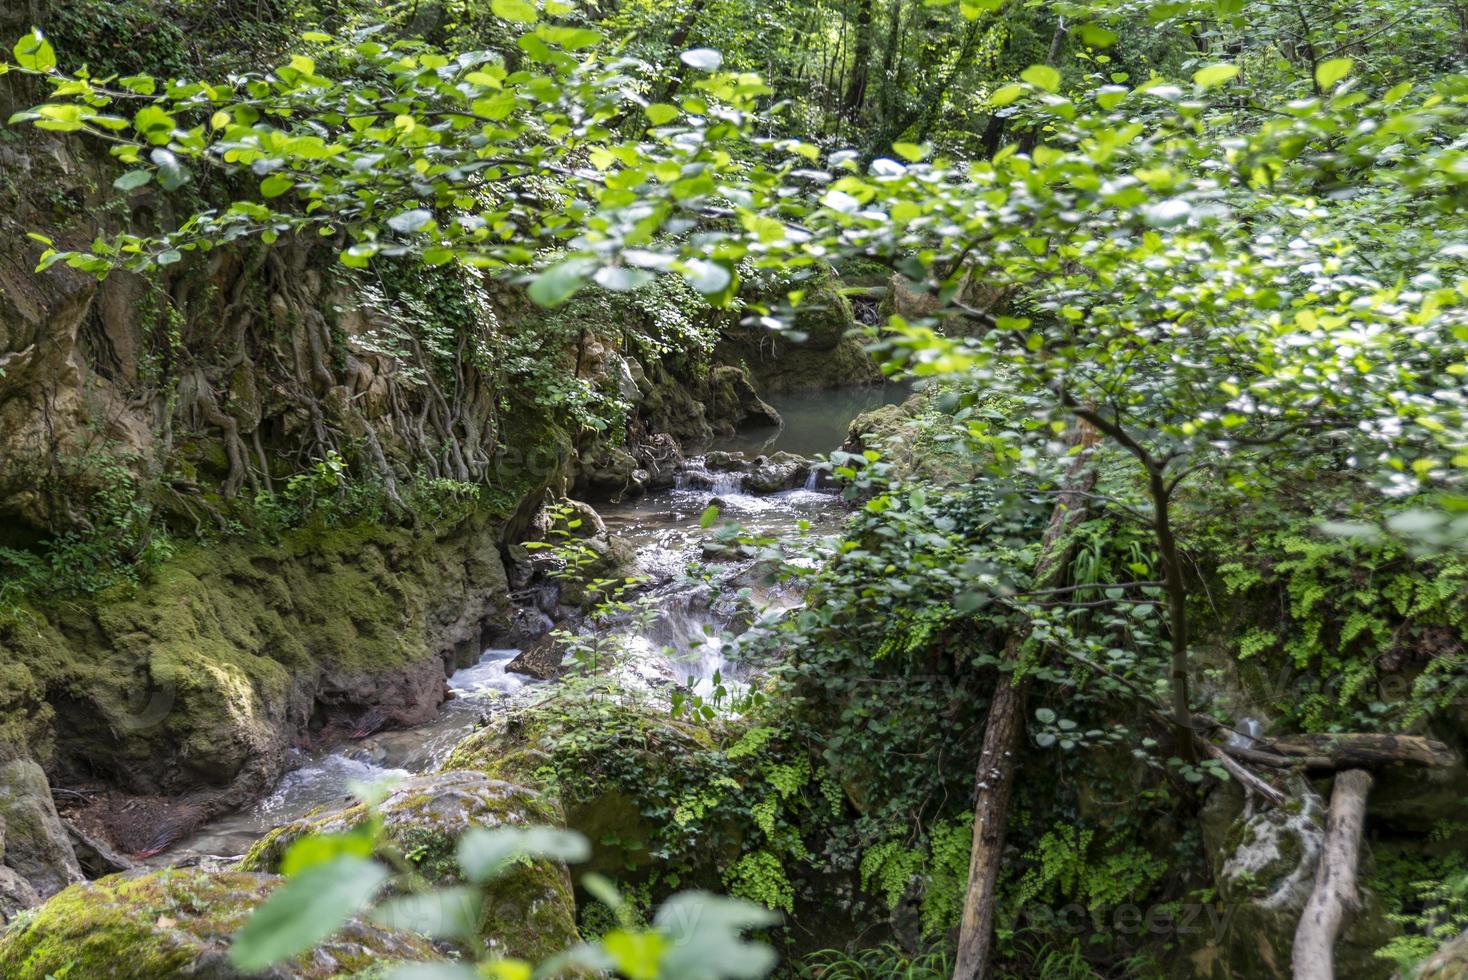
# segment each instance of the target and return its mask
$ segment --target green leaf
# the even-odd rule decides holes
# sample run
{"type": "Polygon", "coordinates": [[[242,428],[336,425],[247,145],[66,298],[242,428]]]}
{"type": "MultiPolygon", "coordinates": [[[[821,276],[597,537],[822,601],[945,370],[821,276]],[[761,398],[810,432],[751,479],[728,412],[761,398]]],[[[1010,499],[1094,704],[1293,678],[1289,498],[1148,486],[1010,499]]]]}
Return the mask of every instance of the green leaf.
{"type": "Polygon", "coordinates": [[[718,964],[718,974],[725,977],[758,977],[766,975],[775,966],[776,956],[765,944],[745,941],[740,935],[744,930],[774,926],[782,920],[779,915],[752,903],[701,892],[683,892],[666,901],[658,911],[653,924],[669,939],[661,963],[661,977],[709,977],[712,972],[709,964],[718,964]]]}
{"type": "Polygon", "coordinates": [[[989,104],[995,107],[1000,107],[1011,104],[1025,94],[1025,88],[1018,84],[1010,84],[1002,87],[990,95],[989,104]]]}
{"type": "Polygon", "coordinates": [[[539,18],[535,5],[529,0],[491,0],[491,9],[496,16],[512,22],[530,24],[535,23],[539,18]]]}
{"type": "Polygon", "coordinates": [[[559,306],[568,300],[583,286],[595,267],[595,261],[585,257],[577,257],[565,260],[541,272],[529,286],[528,293],[532,301],[541,307],[552,308],[559,306]]]}
{"type": "Polygon", "coordinates": [[[1224,84],[1239,74],[1239,66],[1223,63],[1205,66],[1194,73],[1193,80],[1198,87],[1205,89],[1210,89],[1224,84]]]}
{"type": "Polygon", "coordinates": [[[680,110],[675,106],[665,103],[652,103],[643,110],[654,125],[662,125],[679,116],[680,110]]]}
{"type": "Polygon", "coordinates": [[[653,280],[653,275],[643,270],[617,266],[608,266],[597,270],[594,279],[598,286],[613,292],[625,292],[640,288],[653,280]]]}
{"type": "Polygon", "coordinates": [[[289,879],[254,912],[237,934],[230,951],[230,959],[237,968],[248,971],[260,971],[308,949],[325,939],[370,903],[389,878],[388,870],[373,861],[358,857],[344,856],[328,863],[312,867],[289,879]]]}
{"type": "Polygon", "coordinates": [[[498,876],[515,861],[523,859],[546,859],[573,862],[588,860],[591,848],[585,838],[575,832],[559,828],[541,827],[516,828],[506,827],[490,829],[475,826],[461,836],[457,849],[458,861],[467,879],[474,883],[482,883],[498,876]]]}
{"type": "Polygon", "coordinates": [[[50,71],[55,68],[57,63],[54,49],[44,36],[39,28],[33,27],[30,33],[21,37],[14,46],[13,51],[17,63],[20,67],[42,72],[50,71]]]}
{"type": "Polygon", "coordinates": [[[1020,76],[1022,80],[1034,86],[1053,93],[1058,89],[1061,79],[1059,72],[1053,67],[1046,65],[1032,65],[1022,71],[1020,76]]]}
{"type": "Polygon", "coordinates": [[[137,111],[133,120],[134,127],[154,144],[163,144],[168,142],[175,127],[175,118],[157,106],[148,105],[137,111]]]}
{"type": "Polygon", "coordinates": [[[699,523],[701,528],[707,529],[717,522],[720,512],[718,505],[711,505],[704,510],[700,516],[699,523]]]}
{"type": "Polygon", "coordinates": [[[960,9],[963,16],[969,20],[974,20],[984,13],[990,13],[998,11],[1004,4],[1005,0],[960,0],[960,9]]]}
{"type": "Polygon", "coordinates": [[[716,294],[728,287],[733,276],[727,267],[717,262],[703,259],[694,259],[685,263],[683,274],[685,278],[694,289],[705,296],[716,294]]]}
{"type": "Polygon", "coordinates": [[[1055,722],[1057,718],[1056,713],[1051,709],[1043,707],[1035,710],[1035,716],[1037,720],[1044,724],[1051,724],[1055,722]]]}
{"type": "Polygon", "coordinates": [[[1349,75],[1354,65],[1353,59],[1346,57],[1324,61],[1318,65],[1315,72],[1316,81],[1321,90],[1329,89],[1337,82],[1349,75]]]}
{"type": "Polygon", "coordinates": [[[268,199],[278,197],[288,191],[295,186],[295,182],[289,177],[279,174],[271,174],[260,183],[260,191],[262,196],[268,199]]]}
{"type": "Polygon", "coordinates": [[[1088,23],[1080,26],[1079,33],[1083,42],[1087,45],[1097,48],[1107,48],[1114,44],[1118,37],[1116,33],[1099,25],[1092,23],[1088,23]]]}
{"type": "Polygon", "coordinates": [[[456,938],[470,941],[474,939],[480,915],[482,894],[478,888],[466,886],[439,889],[426,893],[403,895],[384,902],[372,913],[373,920],[388,927],[437,938],[456,938]]]}
{"type": "Polygon", "coordinates": [[[661,966],[667,946],[667,939],[658,932],[647,930],[634,931],[619,929],[606,934],[601,941],[601,946],[614,961],[619,972],[630,980],[656,980],[661,974],[661,966]]]}
{"type": "Polygon", "coordinates": [[[165,190],[172,191],[186,183],[189,178],[187,172],[183,169],[175,155],[169,150],[159,147],[151,151],[150,158],[158,169],[158,180],[161,187],[165,190]]]}
{"type": "Polygon", "coordinates": [[[147,184],[152,180],[152,173],[146,170],[139,169],[126,172],[114,180],[113,187],[118,190],[126,192],[134,190],[147,184]]]}
{"type": "Polygon", "coordinates": [[[398,233],[406,234],[421,231],[434,221],[432,212],[425,209],[412,209],[397,214],[387,219],[387,226],[398,233]]]}
{"type": "Polygon", "coordinates": [[[372,835],[362,828],[351,832],[330,834],[310,834],[294,842],[285,853],[280,866],[281,873],[289,877],[315,866],[325,864],[344,856],[367,858],[371,856],[375,845],[372,835]]]}
{"type": "Polygon", "coordinates": [[[697,48],[685,51],[680,55],[680,59],[689,66],[704,71],[712,72],[718,70],[722,64],[724,58],[719,51],[709,48],[697,48]]]}
{"type": "Polygon", "coordinates": [[[902,142],[892,143],[892,150],[910,162],[917,162],[923,160],[928,154],[928,148],[920,145],[902,142]]]}

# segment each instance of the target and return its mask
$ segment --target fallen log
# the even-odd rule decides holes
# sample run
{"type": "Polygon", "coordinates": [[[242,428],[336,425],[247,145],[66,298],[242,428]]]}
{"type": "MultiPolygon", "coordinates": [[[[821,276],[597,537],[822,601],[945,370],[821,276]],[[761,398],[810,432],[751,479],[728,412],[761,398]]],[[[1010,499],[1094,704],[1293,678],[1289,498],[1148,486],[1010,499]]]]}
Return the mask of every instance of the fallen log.
{"type": "MultiPolygon", "coordinates": [[[[1288,760],[1292,764],[1303,764],[1306,768],[1338,770],[1363,769],[1371,770],[1406,766],[1441,767],[1452,765],[1456,757],[1445,744],[1425,737],[1376,733],[1332,733],[1281,736],[1259,740],[1253,751],[1288,760]]],[[[1254,760],[1264,762],[1263,757],[1254,760]]]]}
{"type": "Polygon", "coordinates": [[[1356,879],[1366,800],[1373,781],[1371,774],[1360,768],[1342,771],[1335,779],[1325,837],[1317,868],[1314,889],[1302,913],[1293,942],[1292,963],[1294,980],[1334,980],[1333,948],[1346,916],[1360,907],[1356,879]]]}

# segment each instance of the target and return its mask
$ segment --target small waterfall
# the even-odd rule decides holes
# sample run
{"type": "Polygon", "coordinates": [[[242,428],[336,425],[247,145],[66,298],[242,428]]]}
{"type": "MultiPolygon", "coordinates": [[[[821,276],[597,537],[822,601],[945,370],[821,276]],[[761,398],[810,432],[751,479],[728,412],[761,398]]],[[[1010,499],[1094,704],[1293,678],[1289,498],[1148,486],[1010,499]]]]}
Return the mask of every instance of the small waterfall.
{"type": "Polygon", "coordinates": [[[709,491],[718,496],[743,496],[746,474],[740,471],[723,469],[713,470],[708,469],[705,458],[701,456],[688,458],[686,466],[674,476],[674,489],[685,491],[709,491]]]}
{"type": "Polygon", "coordinates": [[[723,471],[712,474],[710,490],[716,495],[721,496],[742,495],[745,481],[745,474],[731,471],[723,471]]]}
{"type": "Polygon", "coordinates": [[[809,472],[802,488],[807,491],[814,491],[818,490],[819,471],[817,467],[812,467],[809,472]]]}

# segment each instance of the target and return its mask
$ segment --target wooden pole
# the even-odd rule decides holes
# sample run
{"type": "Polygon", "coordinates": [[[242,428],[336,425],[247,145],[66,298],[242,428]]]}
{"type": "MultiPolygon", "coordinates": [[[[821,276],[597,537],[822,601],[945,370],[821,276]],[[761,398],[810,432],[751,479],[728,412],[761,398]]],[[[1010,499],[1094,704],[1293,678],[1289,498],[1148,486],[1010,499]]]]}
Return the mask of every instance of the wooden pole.
{"type": "MultiPolygon", "coordinates": [[[[987,716],[984,740],[975,778],[975,805],[970,865],[953,980],[978,980],[984,975],[992,942],[998,877],[1000,873],[1017,760],[1024,728],[1028,675],[1016,679],[1005,673],[997,685],[987,716]]],[[[1058,583],[1069,563],[1069,532],[1090,516],[1090,494],[1096,484],[1096,470],[1085,451],[1073,459],[1045,532],[1033,577],[1036,589],[1058,583]]],[[[1017,625],[1006,642],[1002,664],[1016,664],[1031,633],[1027,622],[1017,625]]],[[[1095,443],[1096,431],[1082,422],[1076,433],[1076,443],[1086,448],[1095,443]]]]}

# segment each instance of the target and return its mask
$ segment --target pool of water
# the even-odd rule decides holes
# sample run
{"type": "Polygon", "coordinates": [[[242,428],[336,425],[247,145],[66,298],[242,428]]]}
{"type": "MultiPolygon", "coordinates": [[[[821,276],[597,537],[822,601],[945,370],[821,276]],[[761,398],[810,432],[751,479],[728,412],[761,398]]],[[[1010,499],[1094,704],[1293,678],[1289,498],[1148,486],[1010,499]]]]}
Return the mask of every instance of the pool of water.
{"type": "Polygon", "coordinates": [[[912,394],[912,388],[907,384],[888,383],[869,387],[773,395],[765,400],[781,414],[784,424],[777,428],[754,428],[718,440],[706,448],[766,455],[782,450],[804,456],[824,455],[836,450],[845,441],[848,427],[856,416],[888,404],[902,403],[912,394]]]}

